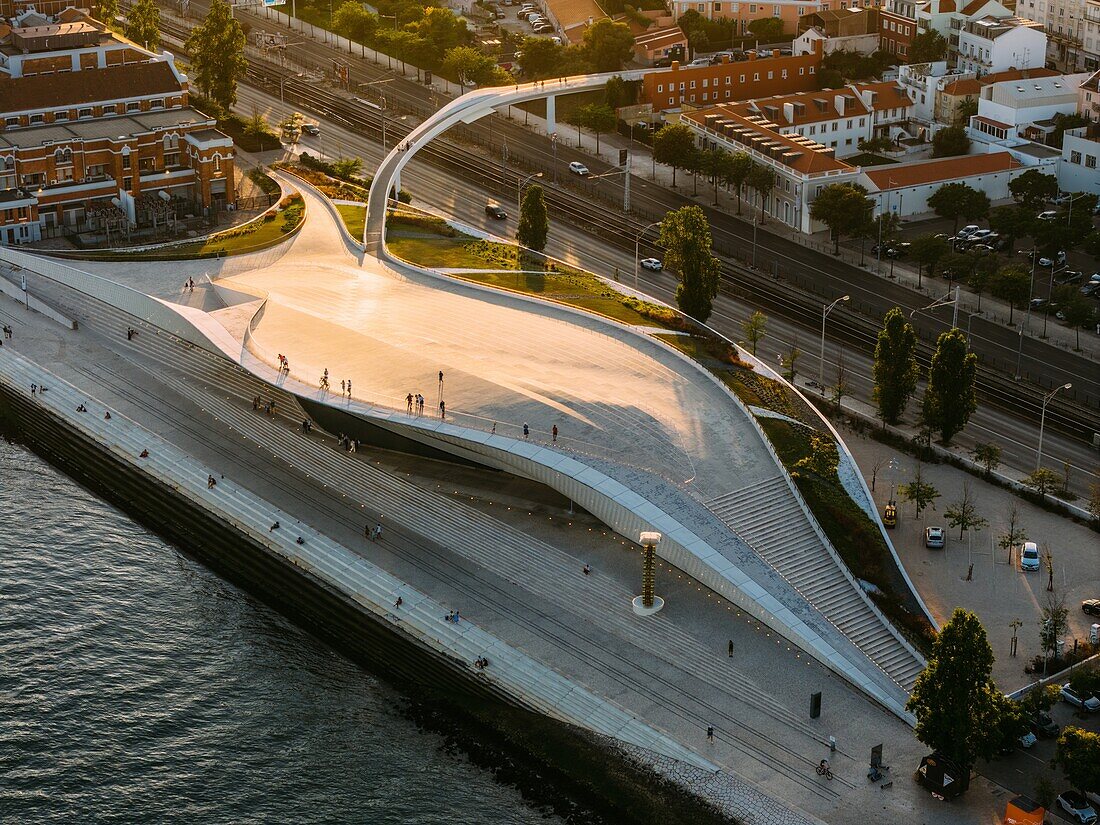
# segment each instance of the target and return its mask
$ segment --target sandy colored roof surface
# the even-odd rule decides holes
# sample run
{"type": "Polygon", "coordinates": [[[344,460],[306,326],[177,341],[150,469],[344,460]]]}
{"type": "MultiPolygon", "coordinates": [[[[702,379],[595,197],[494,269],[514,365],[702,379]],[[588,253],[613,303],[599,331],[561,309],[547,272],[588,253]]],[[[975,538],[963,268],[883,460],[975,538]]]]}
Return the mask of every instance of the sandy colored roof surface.
{"type": "Polygon", "coordinates": [[[1007,151],[982,155],[971,155],[936,160],[906,165],[898,165],[882,168],[864,170],[864,174],[870,179],[879,190],[889,190],[968,177],[976,175],[1010,170],[1022,166],[1007,151]]]}
{"type": "Polygon", "coordinates": [[[595,22],[608,16],[595,0],[547,0],[546,5],[549,12],[563,29],[569,29],[575,26],[586,24],[591,19],[595,22]]]}

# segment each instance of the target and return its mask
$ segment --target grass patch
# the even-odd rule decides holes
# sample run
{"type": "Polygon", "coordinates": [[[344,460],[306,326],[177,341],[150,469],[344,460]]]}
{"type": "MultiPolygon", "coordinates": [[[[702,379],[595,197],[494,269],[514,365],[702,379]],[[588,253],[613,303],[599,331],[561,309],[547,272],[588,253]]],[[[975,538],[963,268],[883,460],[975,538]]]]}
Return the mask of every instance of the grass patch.
{"type": "Polygon", "coordinates": [[[198,258],[213,258],[246,253],[273,245],[297,230],[305,220],[305,205],[300,195],[295,194],[285,198],[280,204],[281,210],[268,212],[260,219],[238,228],[232,229],[195,241],[158,250],[123,252],[103,252],[89,251],[76,256],[82,259],[105,260],[178,260],[198,258]]]}
{"type": "Polygon", "coordinates": [[[366,204],[349,205],[347,204],[335,204],[336,208],[339,213],[344,224],[351,236],[357,240],[362,239],[365,230],[366,210],[366,204]]]}
{"type": "Polygon", "coordinates": [[[218,118],[216,127],[233,139],[234,143],[246,152],[254,153],[277,149],[282,146],[278,135],[271,131],[260,134],[248,129],[246,121],[240,117],[233,114],[218,118]]]}
{"type": "Polygon", "coordinates": [[[370,181],[366,181],[361,185],[333,178],[321,171],[313,169],[301,164],[292,164],[280,163],[275,166],[284,170],[308,182],[320,191],[327,197],[334,200],[341,200],[366,201],[369,194],[370,181]]]}
{"type": "Polygon", "coordinates": [[[796,466],[798,462],[811,456],[810,430],[777,419],[760,419],[760,424],[824,532],[853,575],[876,586],[882,593],[871,595],[877,605],[911,643],[927,656],[935,637],[933,629],[921,611],[894,560],[878,527],[845,491],[834,471],[827,477],[796,466]]]}

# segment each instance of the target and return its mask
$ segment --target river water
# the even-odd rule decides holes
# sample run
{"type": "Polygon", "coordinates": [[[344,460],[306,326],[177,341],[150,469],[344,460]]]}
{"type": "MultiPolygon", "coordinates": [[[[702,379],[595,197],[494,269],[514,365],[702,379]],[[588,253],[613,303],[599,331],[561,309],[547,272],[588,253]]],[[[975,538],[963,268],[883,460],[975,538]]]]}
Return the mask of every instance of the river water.
{"type": "Polygon", "coordinates": [[[446,747],[442,736],[419,729],[403,712],[403,698],[264,606],[188,558],[21,447],[0,441],[0,823],[246,822],[297,823],[553,823],[561,820],[525,803],[518,792],[446,747]]]}

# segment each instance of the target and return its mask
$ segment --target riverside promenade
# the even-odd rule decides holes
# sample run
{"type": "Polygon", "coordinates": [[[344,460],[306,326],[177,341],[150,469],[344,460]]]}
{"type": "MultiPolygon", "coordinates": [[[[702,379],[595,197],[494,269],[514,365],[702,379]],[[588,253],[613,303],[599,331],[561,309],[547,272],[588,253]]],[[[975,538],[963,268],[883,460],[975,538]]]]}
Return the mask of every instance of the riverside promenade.
{"type": "MultiPolygon", "coordinates": [[[[940,807],[908,781],[922,751],[905,722],[878,702],[904,696],[843,632],[780,573],[787,535],[770,538],[759,523],[752,547],[740,536],[755,524],[739,521],[785,500],[784,518],[800,518],[774,460],[745,415],[718,386],[667,351],[597,319],[479,290],[428,273],[372,262],[343,237],[326,205],[306,191],[308,222],[299,237],[261,255],[174,265],[131,263],[81,266],[107,280],[5,251],[25,268],[34,295],[80,326],[71,331],[0,297],[0,312],[17,333],[0,352],[0,380],[25,394],[31,382],[52,386],[43,403],[142,469],[141,448],[173,456],[155,471],[273,548],[356,596],[361,605],[466,667],[471,678],[493,681],[501,692],[550,716],[592,731],[749,822],[987,822],[997,800],[980,781],[962,809],[940,807]],[[658,616],[640,620],[629,609],[640,580],[638,548],[546,485],[498,472],[375,449],[350,453],[319,427],[307,435],[298,426],[311,410],[340,412],[495,467],[482,448],[602,476],[601,487],[626,486],[671,507],[673,517],[722,548],[722,560],[735,559],[743,578],[704,581],[681,566],[661,565],[657,588],[668,604],[658,616]],[[442,366],[459,421],[407,417],[391,400],[431,383],[442,366]],[[801,619],[806,637],[827,643],[841,661],[807,650],[760,617],[755,608],[767,598],[801,619]],[[572,444],[526,443],[514,434],[490,436],[491,422],[552,421],[557,414],[572,444]],[[899,773],[886,791],[863,779],[871,747],[881,743],[899,773]],[[856,670],[888,688],[875,702],[837,673],[859,661],[856,670]],[[352,398],[318,390],[313,381],[329,358],[332,384],[352,378],[352,398]],[[728,494],[749,488],[767,493],[744,513],[731,506],[728,494]],[[812,770],[821,758],[830,758],[837,779],[827,782],[812,770]],[[822,718],[808,719],[809,694],[824,695],[822,718]],[[277,402],[275,417],[251,409],[255,396],[277,402]],[[365,526],[383,523],[384,542],[364,540],[365,526]],[[290,377],[274,370],[275,352],[291,358],[290,377]],[[577,384],[568,381],[568,363],[592,370],[577,384]],[[132,310],[136,295],[156,296],[144,314],[132,310]],[[442,618],[456,608],[465,617],[457,629],[442,618]],[[179,290],[188,276],[200,282],[195,292],[179,290]],[[473,667],[478,655],[491,660],[487,670],[473,667]],[[207,474],[221,480],[204,493],[207,474]]],[[[805,549],[824,565],[830,559],[810,529],[805,549]]]]}

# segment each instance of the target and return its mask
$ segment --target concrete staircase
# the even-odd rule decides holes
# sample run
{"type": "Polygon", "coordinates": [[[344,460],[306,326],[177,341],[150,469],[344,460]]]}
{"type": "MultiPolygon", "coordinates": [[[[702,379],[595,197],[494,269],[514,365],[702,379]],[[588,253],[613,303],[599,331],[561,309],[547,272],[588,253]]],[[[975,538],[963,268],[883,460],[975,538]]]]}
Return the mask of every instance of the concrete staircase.
{"type": "Polygon", "coordinates": [[[787,478],[778,475],[772,479],[715,498],[706,503],[708,508],[744,540],[872,661],[906,691],[910,690],[923,664],[869,604],[837,559],[823,545],[820,537],[805,515],[789,488],[787,478]]]}

